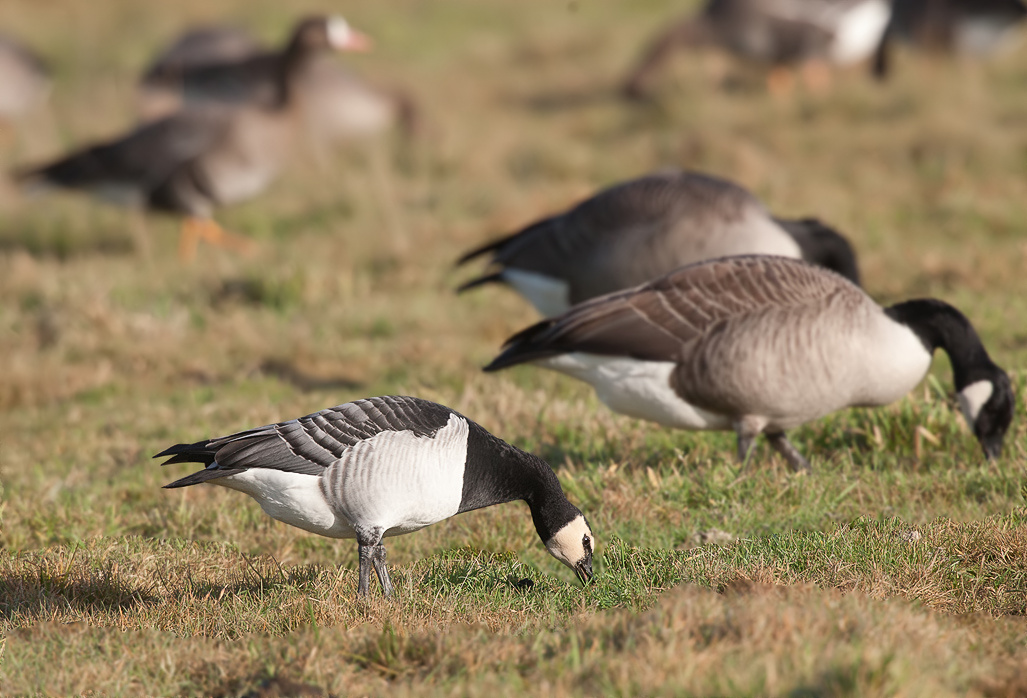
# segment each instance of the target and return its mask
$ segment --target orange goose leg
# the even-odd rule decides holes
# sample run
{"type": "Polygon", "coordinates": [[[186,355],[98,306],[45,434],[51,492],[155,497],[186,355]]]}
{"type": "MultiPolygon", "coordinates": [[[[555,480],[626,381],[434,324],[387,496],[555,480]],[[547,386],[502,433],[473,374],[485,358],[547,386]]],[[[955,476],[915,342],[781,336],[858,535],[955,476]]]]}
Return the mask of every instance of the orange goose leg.
{"type": "Polygon", "coordinates": [[[815,93],[821,94],[827,91],[831,84],[832,77],[830,68],[824,60],[814,59],[804,63],[801,68],[801,75],[806,86],[809,90],[815,93]]]}
{"type": "Polygon", "coordinates": [[[244,254],[251,254],[256,245],[251,240],[224,230],[220,225],[211,219],[194,217],[190,216],[185,219],[183,223],[179,243],[179,258],[186,263],[195,260],[199,240],[203,240],[212,245],[235,251],[244,254]]]}
{"type": "Polygon", "coordinates": [[[790,96],[793,90],[795,80],[789,68],[781,66],[774,66],[767,74],[766,80],[768,92],[775,97],[781,98],[790,96]]]}

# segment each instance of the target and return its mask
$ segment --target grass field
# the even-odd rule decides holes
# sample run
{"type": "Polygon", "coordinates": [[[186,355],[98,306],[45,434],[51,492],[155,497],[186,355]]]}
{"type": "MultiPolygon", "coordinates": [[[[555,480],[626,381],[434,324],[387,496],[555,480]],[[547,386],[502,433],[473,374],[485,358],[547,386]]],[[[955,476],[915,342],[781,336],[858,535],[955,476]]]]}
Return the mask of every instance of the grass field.
{"type": "MultiPolygon", "coordinates": [[[[377,38],[377,52],[351,59],[362,75],[415,93],[424,119],[418,138],[298,159],[266,196],[221,213],[221,223],[260,242],[252,259],[206,248],[191,267],[176,262],[176,223],[155,217],[145,223],[153,254],[135,253],[132,216],[70,195],[27,200],[0,186],[0,694],[290,695],[306,684],[340,695],[561,695],[1027,696],[1027,422],[1027,49],[981,64],[900,56],[895,81],[876,86],[860,71],[838,74],[829,93],[767,97],[758,77],[716,55],[681,56],[662,79],[659,101],[633,106],[614,99],[614,85],[650,33],[684,3],[514,0],[397,0],[344,7],[353,24],[377,38]],[[940,354],[925,384],[891,408],[842,412],[797,430],[792,439],[815,465],[812,477],[796,476],[762,443],[757,467],[744,472],[734,462],[734,436],[674,432],[614,415],[582,383],[528,367],[488,376],[479,372],[507,336],[536,318],[528,305],[503,288],[455,297],[451,289],[467,276],[451,264],[464,249],[568,204],[603,185],[668,165],[725,175],[752,189],[782,216],[817,215],[847,233],[860,254],[866,289],[881,302],[933,295],[958,306],[974,321],[992,355],[1012,375],[1019,403],[1002,459],[988,464],[956,409],[948,361],[940,354]],[[270,520],[244,495],[212,487],[160,490],[189,467],[160,468],[149,456],[171,444],[290,418],[365,395],[414,394],[445,403],[554,465],[569,497],[585,511],[599,540],[596,582],[585,589],[542,548],[523,502],[467,514],[389,543],[397,598],[356,599],[356,544],[318,538],[270,520]],[[372,166],[385,147],[387,167],[372,166]]],[[[185,23],[231,18],[276,41],[298,13],[327,8],[311,1],[189,0],[178,2],[4,0],[0,23],[51,57],[57,77],[50,112],[0,136],[0,158],[6,168],[121,129],[133,122],[133,79],[154,48],[185,23]]]]}

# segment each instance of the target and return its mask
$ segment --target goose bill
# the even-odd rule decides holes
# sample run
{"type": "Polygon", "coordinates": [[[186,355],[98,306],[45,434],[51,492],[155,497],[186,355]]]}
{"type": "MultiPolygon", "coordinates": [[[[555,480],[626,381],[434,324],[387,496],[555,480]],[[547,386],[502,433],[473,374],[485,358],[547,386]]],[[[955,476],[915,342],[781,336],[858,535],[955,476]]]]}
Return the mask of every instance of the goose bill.
{"type": "Polygon", "coordinates": [[[593,574],[592,557],[590,556],[577,564],[574,569],[575,574],[583,586],[593,579],[593,574]]]}

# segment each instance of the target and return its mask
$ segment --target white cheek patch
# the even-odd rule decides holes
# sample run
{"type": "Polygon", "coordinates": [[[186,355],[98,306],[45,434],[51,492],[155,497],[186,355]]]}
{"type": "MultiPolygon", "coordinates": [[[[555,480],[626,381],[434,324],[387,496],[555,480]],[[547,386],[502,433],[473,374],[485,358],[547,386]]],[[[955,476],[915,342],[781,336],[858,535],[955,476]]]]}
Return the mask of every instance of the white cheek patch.
{"type": "Polygon", "coordinates": [[[346,20],[337,16],[333,16],[328,21],[327,31],[329,42],[334,48],[344,48],[348,45],[352,35],[352,31],[346,20]]]}
{"type": "Polygon", "coordinates": [[[583,516],[579,515],[554,534],[550,540],[545,542],[546,548],[554,557],[573,569],[586,556],[582,541],[586,534],[592,542],[592,548],[594,548],[594,538],[583,516]]]}
{"type": "Polygon", "coordinates": [[[994,390],[993,384],[987,380],[982,380],[967,386],[958,394],[958,402],[961,410],[968,424],[972,428],[982,408],[990,398],[994,390]]]}

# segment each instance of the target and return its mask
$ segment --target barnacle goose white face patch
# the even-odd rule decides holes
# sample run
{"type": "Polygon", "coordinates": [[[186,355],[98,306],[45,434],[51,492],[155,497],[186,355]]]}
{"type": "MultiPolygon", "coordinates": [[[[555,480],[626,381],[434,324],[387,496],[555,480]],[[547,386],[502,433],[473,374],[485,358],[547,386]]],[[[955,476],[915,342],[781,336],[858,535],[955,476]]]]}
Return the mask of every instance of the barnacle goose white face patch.
{"type": "Polygon", "coordinates": [[[986,380],[982,380],[969,385],[958,394],[958,400],[959,406],[968,424],[972,428],[982,408],[990,398],[994,390],[993,382],[986,380]]]}
{"type": "Polygon", "coordinates": [[[582,514],[578,516],[554,534],[550,540],[544,543],[551,555],[572,569],[588,557],[595,548],[595,539],[582,514]],[[586,553],[584,542],[587,538],[590,547],[586,553]]]}

